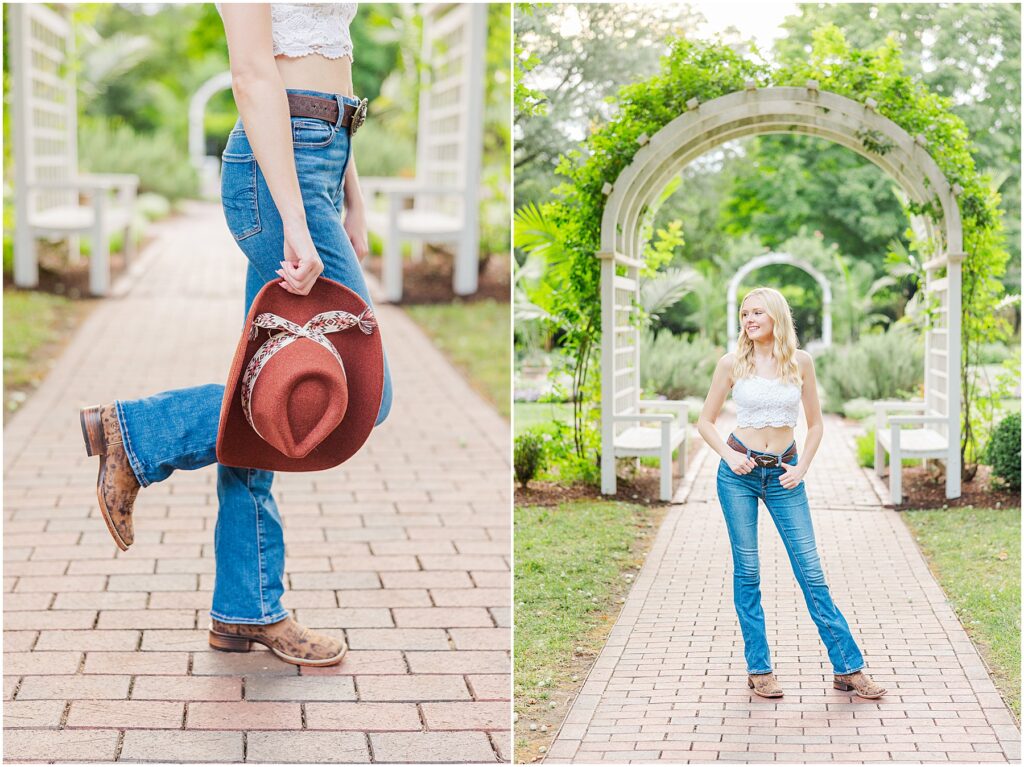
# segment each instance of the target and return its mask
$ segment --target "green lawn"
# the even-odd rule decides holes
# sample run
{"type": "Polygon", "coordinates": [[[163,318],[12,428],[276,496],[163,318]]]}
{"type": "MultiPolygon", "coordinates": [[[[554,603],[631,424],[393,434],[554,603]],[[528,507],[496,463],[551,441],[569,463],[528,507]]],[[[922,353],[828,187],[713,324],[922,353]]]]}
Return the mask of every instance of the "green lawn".
{"type": "Polygon", "coordinates": [[[510,418],[511,383],[511,355],[510,304],[489,299],[476,302],[455,302],[450,304],[412,305],[403,308],[466,377],[477,391],[492,403],[505,418],[510,418]]]}
{"type": "Polygon", "coordinates": [[[92,302],[76,302],[60,296],[44,293],[11,289],[4,291],[3,308],[3,382],[5,395],[4,416],[18,409],[28,391],[39,384],[49,369],[49,364],[59,347],[69,338],[74,326],[91,306],[92,302]]]}
{"type": "Polygon", "coordinates": [[[515,655],[515,709],[519,715],[520,735],[517,739],[517,760],[536,755],[535,751],[529,752],[527,721],[547,722],[552,732],[566,712],[549,708],[552,692],[579,684],[604,643],[619,610],[618,597],[624,596],[632,582],[623,571],[637,572],[643,561],[642,550],[655,533],[664,509],[616,502],[587,500],[561,504],[557,507],[516,507],[515,512],[515,655]]]}
{"type": "Polygon", "coordinates": [[[932,570],[966,629],[991,669],[995,683],[1019,720],[1020,716],[1021,674],[1020,585],[1021,550],[1020,546],[1021,512],[1019,508],[995,509],[951,508],[947,510],[902,511],[903,517],[925,554],[932,570]]]}
{"type": "Polygon", "coordinates": [[[573,411],[571,403],[515,402],[514,407],[514,430],[516,437],[533,427],[547,424],[559,420],[571,425],[573,418],[573,411]]]}

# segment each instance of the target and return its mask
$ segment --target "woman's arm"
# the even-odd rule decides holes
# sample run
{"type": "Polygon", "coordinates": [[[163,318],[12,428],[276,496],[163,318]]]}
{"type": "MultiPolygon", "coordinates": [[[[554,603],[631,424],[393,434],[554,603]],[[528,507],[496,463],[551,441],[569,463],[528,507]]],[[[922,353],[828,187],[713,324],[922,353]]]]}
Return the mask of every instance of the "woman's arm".
{"type": "Polygon", "coordinates": [[[823,434],[823,418],[818,396],[813,358],[805,350],[798,350],[796,353],[803,380],[802,389],[802,399],[807,425],[807,435],[803,449],[799,453],[799,463],[791,468],[784,464],[784,473],[780,478],[780,483],[788,489],[795,487],[805,476],[822,440],[823,434]]]}
{"type": "MultiPolygon", "coordinates": [[[[358,258],[361,262],[369,253],[368,234],[365,211],[365,205],[360,186],[355,161],[354,153],[350,157],[343,182],[344,190],[344,207],[345,213],[344,228],[352,244],[358,258]]],[[[350,144],[350,154],[354,150],[350,144]]]]}
{"type": "Polygon", "coordinates": [[[697,430],[706,443],[722,457],[736,474],[746,474],[754,468],[754,462],[727,445],[715,428],[715,423],[731,386],[731,373],[734,357],[731,353],[723,356],[719,361],[714,372],[712,382],[697,422],[697,430]]]}
{"type": "Polygon", "coordinates": [[[307,294],[323,268],[309,233],[295,165],[289,108],[285,87],[275,63],[272,40],[270,6],[266,4],[223,3],[221,9],[228,45],[234,99],[254,155],[282,220],[285,242],[283,268],[277,273],[283,277],[282,287],[294,293],[307,294]]]}
{"type": "Polygon", "coordinates": [[[801,373],[803,378],[802,397],[803,405],[808,428],[806,440],[800,455],[800,465],[804,467],[805,472],[811,463],[822,440],[823,434],[823,417],[817,390],[816,377],[813,359],[810,354],[800,349],[797,353],[801,367],[801,373]]]}

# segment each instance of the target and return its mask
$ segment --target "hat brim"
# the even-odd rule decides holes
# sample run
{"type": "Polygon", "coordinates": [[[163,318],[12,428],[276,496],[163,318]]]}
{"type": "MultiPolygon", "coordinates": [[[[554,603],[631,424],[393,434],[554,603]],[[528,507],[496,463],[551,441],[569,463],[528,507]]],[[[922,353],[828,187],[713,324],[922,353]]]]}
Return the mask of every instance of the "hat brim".
{"type": "Polygon", "coordinates": [[[241,381],[246,365],[266,339],[266,333],[261,332],[255,340],[250,340],[249,330],[257,314],[271,312],[302,326],[319,313],[341,309],[358,316],[367,305],[357,293],[335,281],[320,276],[307,296],[297,296],[277,286],[277,279],[267,283],[253,301],[237,347],[224,391],[216,447],[218,462],[226,466],[295,472],[323,470],[339,465],[354,455],[365,442],[374,427],[382,399],[384,380],[383,350],[379,326],[367,335],[356,327],[325,335],[338,351],[345,364],[349,399],[344,418],[328,436],[303,458],[292,458],[279,451],[260,437],[245,418],[241,402],[241,381]]]}

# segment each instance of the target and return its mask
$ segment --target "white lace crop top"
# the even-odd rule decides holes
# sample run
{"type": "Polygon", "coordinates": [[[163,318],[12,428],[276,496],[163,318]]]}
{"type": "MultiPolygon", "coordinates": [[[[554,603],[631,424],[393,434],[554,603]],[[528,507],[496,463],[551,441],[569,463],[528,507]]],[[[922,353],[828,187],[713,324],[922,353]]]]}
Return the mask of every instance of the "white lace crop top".
{"type": "Polygon", "coordinates": [[[801,396],[801,387],[791,383],[785,383],[778,379],[768,379],[758,376],[749,376],[736,381],[732,390],[732,396],[736,407],[738,427],[762,428],[767,427],[796,426],[801,396]]]}
{"type": "MultiPolygon", "coordinates": [[[[334,59],[347,56],[352,59],[353,49],[349,26],[357,11],[357,3],[270,3],[272,24],[273,54],[291,57],[299,57],[315,53],[334,59]]],[[[215,3],[217,9],[220,14],[222,3],[215,3]]]]}

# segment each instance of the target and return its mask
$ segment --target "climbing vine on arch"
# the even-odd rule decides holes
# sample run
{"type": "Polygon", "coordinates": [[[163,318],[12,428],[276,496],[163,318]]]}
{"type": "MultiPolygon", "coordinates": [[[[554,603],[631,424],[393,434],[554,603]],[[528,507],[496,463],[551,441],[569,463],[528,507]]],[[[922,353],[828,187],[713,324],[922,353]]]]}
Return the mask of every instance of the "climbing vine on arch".
{"type": "MultiPolygon", "coordinates": [[[[957,197],[962,218],[965,257],[962,266],[962,418],[961,456],[966,480],[976,472],[979,424],[977,406],[980,395],[968,366],[977,364],[981,345],[1006,338],[1009,329],[996,310],[1004,290],[1000,281],[1008,258],[1004,247],[998,194],[991,189],[988,177],[978,171],[972,154],[973,146],[963,121],[952,112],[950,99],[935,94],[905,73],[898,44],[892,38],[876,50],[854,50],[834,25],[816,30],[809,60],[798,65],[776,67],[744,57],[725,45],[679,39],[672,41],[657,76],[620,89],[617,116],[594,131],[585,141],[585,152],[576,150],[562,157],[557,170],[567,180],[555,190],[557,198],[545,204],[543,213],[560,231],[561,244],[569,260],[567,281],[554,299],[553,312],[564,333],[564,344],[573,365],[573,398],[576,403],[599,400],[596,370],[601,327],[600,264],[595,254],[600,248],[600,231],[606,196],[604,190],[632,162],[641,135],[651,136],[688,109],[687,102],[695,98],[701,103],[744,89],[750,80],[758,87],[804,86],[810,80],[817,80],[819,88],[860,102],[873,98],[876,112],[894,122],[909,134],[925,136],[928,151],[949,182],[961,189],[957,197]]],[[[935,218],[942,209],[937,200],[909,206],[912,213],[935,218]]],[[[587,442],[580,436],[587,428],[581,407],[575,407],[576,450],[583,450],[587,442]]],[[[869,132],[861,138],[866,152],[884,153],[888,148],[869,132]]]]}

